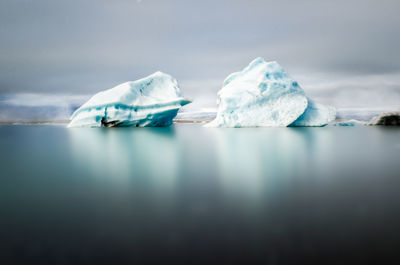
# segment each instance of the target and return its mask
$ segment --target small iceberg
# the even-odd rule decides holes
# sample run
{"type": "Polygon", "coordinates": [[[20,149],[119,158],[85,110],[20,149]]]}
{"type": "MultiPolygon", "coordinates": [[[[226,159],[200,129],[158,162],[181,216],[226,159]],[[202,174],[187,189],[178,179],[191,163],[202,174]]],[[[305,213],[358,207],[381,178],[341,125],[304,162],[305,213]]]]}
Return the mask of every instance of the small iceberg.
{"type": "Polygon", "coordinates": [[[191,101],[183,97],[176,79],[169,75],[161,72],[157,72],[149,76],[139,80],[124,83],[110,89],[97,93],[73,113],[68,127],[111,127],[122,126],[151,127],[168,126],[172,124],[174,118],[177,114],[179,108],[191,102],[191,101]]]}
{"type": "Polygon", "coordinates": [[[239,72],[233,73],[226,78],[221,89],[218,93],[217,104],[218,107],[216,119],[205,126],[210,127],[257,127],[280,126],[323,126],[335,119],[336,113],[334,108],[325,106],[314,102],[308,99],[303,90],[295,80],[291,78],[285,70],[276,62],[267,62],[262,58],[257,58],[250,63],[243,71],[239,72]]]}
{"type": "Polygon", "coordinates": [[[336,126],[352,127],[358,125],[362,125],[366,124],[364,122],[353,119],[345,121],[342,121],[336,122],[331,125],[336,126]]]}

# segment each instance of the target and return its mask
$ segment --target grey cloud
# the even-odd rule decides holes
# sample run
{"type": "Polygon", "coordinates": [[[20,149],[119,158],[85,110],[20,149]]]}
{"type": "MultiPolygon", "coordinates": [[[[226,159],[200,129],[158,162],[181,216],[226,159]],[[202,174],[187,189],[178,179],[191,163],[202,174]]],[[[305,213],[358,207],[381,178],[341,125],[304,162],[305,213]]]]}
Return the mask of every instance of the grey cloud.
{"type": "MultiPolygon", "coordinates": [[[[212,104],[221,81],[231,72],[240,70],[256,57],[261,56],[268,60],[278,60],[294,78],[323,74],[328,81],[348,80],[354,76],[392,73],[393,81],[400,71],[400,55],[397,51],[400,44],[399,15],[400,2],[387,0],[379,1],[366,0],[332,1],[305,0],[301,1],[268,1],[210,0],[196,1],[174,0],[144,0],[140,2],[127,0],[72,0],[68,1],[40,0],[1,0],[0,5],[0,93],[90,94],[113,86],[124,81],[137,79],[158,70],[172,74],[181,82],[184,93],[199,99],[195,106],[212,104]]],[[[382,90],[398,95],[399,86],[394,82],[391,86],[351,86],[353,90],[376,95],[382,90]]],[[[322,86],[313,91],[322,98],[332,98],[331,102],[339,102],[345,94],[341,93],[346,85],[341,85],[329,91],[322,86]]],[[[378,102],[364,100],[360,103],[383,104],[384,100],[378,102]]],[[[316,88],[318,81],[305,84],[316,88]]]]}

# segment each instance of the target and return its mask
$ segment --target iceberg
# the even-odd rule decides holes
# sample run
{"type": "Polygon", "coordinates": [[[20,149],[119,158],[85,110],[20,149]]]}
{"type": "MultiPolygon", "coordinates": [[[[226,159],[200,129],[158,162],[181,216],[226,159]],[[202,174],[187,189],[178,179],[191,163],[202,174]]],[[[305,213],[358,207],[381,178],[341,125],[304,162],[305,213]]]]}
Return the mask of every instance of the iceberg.
{"type": "Polygon", "coordinates": [[[100,127],[133,126],[140,127],[149,126],[154,127],[171,125],[173,119],[177,114],[179,108],[191,102],[191,101],[183,97],[176,79],[169,75],[161,72],[157,72],[140,80],[127,82],[107,90],[97,93],[73,113],[68,127],[100,127]]]}
{"type": "Polygon", "coordinates": [[[364,122],[353,119],[345,121],[341,121],[334,123],[333,122],[333,126],[339,126],[348,127],[352,127],[358,125],[365,125],[365,123],[364,122]]]}
{"type": "Polygon", "coordinates": [[[336,112],[333,108],[316,103],[308,99],[299,84],[276,62],[267,62],[262,58],[256,58],[245,68],[240,72],[233,73],[226,78],[221,89],[217,95],[217,115],[215,119],[206,125],[206,127],[258,127],[281,126],[323,126],[335,118],[336,112]]]}
{"type": "Polygon", "coordinates": [[[245,127],[268,126],[287,126],[294,122],[305,110],[308,102],[304,92],[295,80],[293,80],[277,62],[266,62],[261,58],[257,58],[248,65],[243,71],[234,73],[230,75],[225,79],[222,89],[218,92],[217,99],[217,117],[210,123],[206,125],[209,127],[245,127]]]}

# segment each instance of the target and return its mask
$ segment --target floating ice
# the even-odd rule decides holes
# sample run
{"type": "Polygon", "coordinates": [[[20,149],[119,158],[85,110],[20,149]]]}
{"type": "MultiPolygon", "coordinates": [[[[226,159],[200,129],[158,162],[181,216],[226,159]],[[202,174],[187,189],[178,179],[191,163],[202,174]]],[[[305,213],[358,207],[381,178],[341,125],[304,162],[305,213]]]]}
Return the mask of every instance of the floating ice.
{"type": "Polygon", "coordinates": [[[216,119],[205,126],[212,127],[239,127],[295,126],[323,126],[333,118],[335,111],[331,108],[310,101],[310,107],[307,108],[309,102],[304,92],[297,82],[291,78],[283,68],[276,62],[266,62],[261,58],[257,58],[248,65],[243,71],[234,73],[228,76],[225,80],[222,88],[218,93],[218,97],[217,101],[218,109],[216,119]]]}
{"type": "Polygon", "coordinates": [[[327,125],[331,121],[335,120],[336,116],[336,109],[330,106],[326,106],[308,99],[308,105],[306,109],[302,115],[295,121],[289,126],[323,126],[327,125]]]}
{"type": "Polygon", "coordinates": [[[350,127],[358,125],[363,125],[366,123],[357,120],[351,119],[352,120],[342,121],[338,121],[340,122],[333,123],[333,126],[339,126],[350,127]]]}
{"type": "Polygon", "coordinates": [[[295,80],[293,80],[279,64],[275,62],[266,62],[261,58],[257,58],[248,65],[243,71],[234,73],[228,76],[225,80],[222,88],[218,93],[217,103],[218,107],[217,115],[216,119],[206,125],[212,127],[242,127],[265,126],[288,126],[298,118],[303,113],[307,106],[307,99],[303,91],[295,80]]]}
{"type": "Polygon", "coordinates": [[[78,109],[73,113],[69,127],[99,127],[104,126],[108,127],[119,126],[168,126],[172,124],[172,120],[176,115],[180,107],[191,102],[183,97],[176,80],[172,76],[159,72],[157,72],[149,76],[136,81],[123,83],[113,88],[100,92],[96,94],[78,109]]]}

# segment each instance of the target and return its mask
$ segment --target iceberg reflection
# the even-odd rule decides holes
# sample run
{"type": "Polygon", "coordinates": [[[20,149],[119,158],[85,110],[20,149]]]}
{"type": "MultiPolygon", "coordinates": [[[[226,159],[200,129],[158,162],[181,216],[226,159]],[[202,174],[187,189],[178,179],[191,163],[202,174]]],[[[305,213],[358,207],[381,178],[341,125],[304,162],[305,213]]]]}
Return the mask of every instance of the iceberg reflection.
{"type": "Polygon", "coordinates": [[[94,178],[97,180],[107,181],[115,185],[126,186],[132,184],[149,185],[153,188],[159,188],[163,190],[173,189],[178,173],[178,166],[180,150],[175,135],[174,128],[167,127],[165,128],[137,128],[133,130],[128,128],[102,129],[79,129],[71,130],[69,134],[71,139],[72,157],[80,170],[85,171],[87,176],[94,178]]]}

